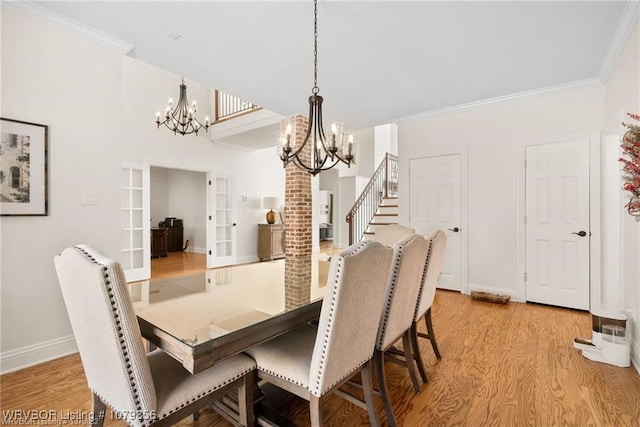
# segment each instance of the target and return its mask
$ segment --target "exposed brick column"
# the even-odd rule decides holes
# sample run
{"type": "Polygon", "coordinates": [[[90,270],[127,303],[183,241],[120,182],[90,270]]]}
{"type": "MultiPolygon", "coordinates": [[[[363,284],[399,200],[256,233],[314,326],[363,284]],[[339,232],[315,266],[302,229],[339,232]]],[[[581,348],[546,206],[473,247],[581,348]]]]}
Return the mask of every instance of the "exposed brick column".
{"type": "MultiPolygon", "coordinates": [[[[285,256],[285,309],[291,309],[308,303],[310,299],[312,238],[312,201],[311,174],[298,168],[298,167],[290,163],[286,168],[285,197],[285,256]]],[[[300,116],[296,116],[293,138],[296,144],[298,148],[304,139],[308,122],[307,118],[300,116]]],[[[310,164],[311,152],[311,144],[308,144],[300,156],[306,164],[310,164]]]]}

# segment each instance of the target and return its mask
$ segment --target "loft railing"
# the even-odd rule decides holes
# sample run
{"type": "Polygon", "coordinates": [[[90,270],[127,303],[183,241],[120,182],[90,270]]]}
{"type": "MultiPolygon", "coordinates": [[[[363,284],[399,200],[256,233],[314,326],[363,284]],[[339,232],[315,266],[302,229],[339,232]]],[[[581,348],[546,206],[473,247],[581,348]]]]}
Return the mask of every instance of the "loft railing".
{"type": "Polygon", "coordinates": [[[387,153],[385,157],[376,170],[362,193],[356,201],[346,217],[346,221],[349,225],[349,245],[362,240],[367,229],[370,223],[374,217],[384,197],[397,196],[398,186],[398,161],[397,156],[387,153]]]}
{"type": "Polygon", "coordinates": [[[259,110],[261,107],[221,91],[215,90],[215,110],[214,123],[219,122],[259,110]]]}

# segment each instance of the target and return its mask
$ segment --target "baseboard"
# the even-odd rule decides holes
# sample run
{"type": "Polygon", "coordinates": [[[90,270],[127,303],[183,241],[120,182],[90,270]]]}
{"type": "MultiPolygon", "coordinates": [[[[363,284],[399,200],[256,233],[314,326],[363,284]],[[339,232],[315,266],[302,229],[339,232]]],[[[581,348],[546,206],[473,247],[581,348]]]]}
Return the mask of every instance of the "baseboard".
{"type": "Polygon", "coordinates": [[[517,290],[513,289],[500,288],[496,287],[473,284],[469,283],[468,287],[469,293],[472,291],[486,292],[487,293],[502,295],[507,295],[510,297],[510,301],[517,302],[523,302],[518,299],[518,294],[517,290]]]}
{"type": "Polygon", "coordinates": [[[207,252],[206,248],[194,247],[191,247],[187,248],[186,252],[196,253],[201,254],[205,254],[205,256],[207,252]]]}
{"type": "Polygon", "coordinates": [[[78,351],[74,336],[70,335],[68,336],[54,339],[4,352],[0,353],[0,373],[4,374],[22,369],[71,354],[75,353],[78,351]]]}

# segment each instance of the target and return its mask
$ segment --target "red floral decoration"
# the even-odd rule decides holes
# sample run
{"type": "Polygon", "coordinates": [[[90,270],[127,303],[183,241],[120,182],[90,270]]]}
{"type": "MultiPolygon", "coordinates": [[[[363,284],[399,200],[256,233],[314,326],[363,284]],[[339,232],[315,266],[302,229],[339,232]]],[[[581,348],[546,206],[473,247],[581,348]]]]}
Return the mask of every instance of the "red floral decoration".
{"type": "MultiPolygon", "coordinates": [[[[630,200],[625,206],[630,214],[636,217],[636,220],[640,220],[640,126],[622,122],[623,126],[627,129],[621,142],[622,156],[619,160],[623,165],[623,175],[622,173],[623,184],[622,188],[630,193],[630,200]]],[[[634,120],[640,121],[640,115],[628,113],[628,116],[634,120]]]]}

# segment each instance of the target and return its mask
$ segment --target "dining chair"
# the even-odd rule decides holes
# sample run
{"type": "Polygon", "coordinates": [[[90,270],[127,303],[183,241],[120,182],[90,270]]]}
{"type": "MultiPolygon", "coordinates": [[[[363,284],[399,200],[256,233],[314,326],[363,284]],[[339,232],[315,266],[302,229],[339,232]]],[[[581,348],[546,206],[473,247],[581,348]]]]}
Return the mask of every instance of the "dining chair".
{"type": "Polygon", "coordinates": [[[406,227],[399,224],[389,224],[382,226],[376,227],[375,233],[372,235],[371,240],[377,241],[387,246],[393,247],[399,241],[408,236],[415,234],[415,230],[411,228],[406,227]]]}
{"type": "Polygon", "coordinates": [[[423,275],[421,293],[417,304],[411,329],[411,339],[417,366],[422,380],[426,383],[428,379],[425,366],[419,348],[417,337],[429,339],[436,357],[438,360],[442,359],[436,340],[433,328],[431,312],[439,277],[441,273],[444,261],[447,238],[445,232],[438,230],[424,237],[429,246],[429,253],[423,275]],[[418,323],[423,317],[425,321],[427,333],[417,332],[418,323]]]}
{"type": "Polygon", "coordinates": [[[159,349],[146,354],[121,265],[100,252],[86,245],[67,248],[54,259],[57,275],[89,387],[92,393],[92,426],[103,426],[106,405],[110,407],[115,417],[124,420],[128,425],[141,427],[170,425],[208,405],[233,391],[238,389],[239,425],[253,426],[253,385],[255,381],[255,361],[243,354],[230,357],[208,369],[192,375],[178,362],[159,349]]]}
{"type": "Polygon", "coordinates": [[[379,327],[374,354],[374,364],[382,401],[389,425],[396,426],[396,422],[387,388],[384,365],[385,354],[401,337],[405,356],[403,364],[407,367],[415,390],[419,393],[420,387],[417,377],[410,336],[410,331],[422,283],[422,278],[429,248],[427,241],[422,236],[414,234],[403,239],[395,244],[392,264],[389,276],[385,301],[382,315],[379,323],[379,327]]]}
{"type": "Polygon", "coordinates": [[[374,408],[371,382],[371,363],[378,327],[383,305],[393,250],[377,242],[365,241],[353,245],[332,257],[329,273],[318,325],[305,324],[262,344],[245,351],[256,360],[258,377],[309,401],[311,425],[315,427],[323,425],[322,408],[323,399],[360,371],[365,398],[363,402],[353,402],[367,410],[371,424],[377,427],[378,421],[374,408]]]}

